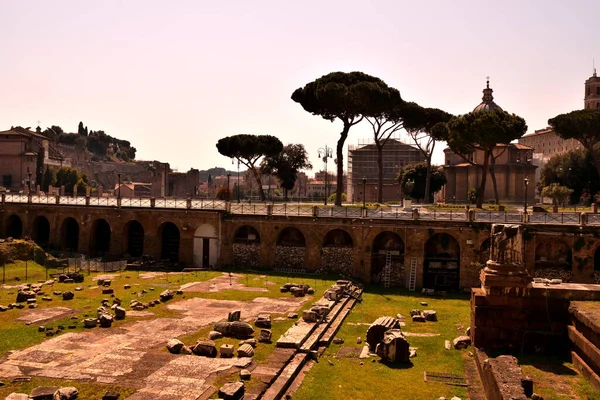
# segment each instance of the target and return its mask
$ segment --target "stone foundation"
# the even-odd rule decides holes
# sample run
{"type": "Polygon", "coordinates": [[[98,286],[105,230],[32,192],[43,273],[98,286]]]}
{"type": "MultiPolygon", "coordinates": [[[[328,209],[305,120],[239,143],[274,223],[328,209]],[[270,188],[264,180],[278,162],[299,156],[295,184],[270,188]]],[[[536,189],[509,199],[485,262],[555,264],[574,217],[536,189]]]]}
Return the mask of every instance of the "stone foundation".
{"type": "Polygon", "coordinates": [[[487,400],[526,400],[528,397],[525,392],[523,385],[525,378],[516,358],[512,356],[505,355],[494,358],[489,358],[485,352],[481,350],[476,350],[475,355],[479,374],[483,384],[487,400]]]}

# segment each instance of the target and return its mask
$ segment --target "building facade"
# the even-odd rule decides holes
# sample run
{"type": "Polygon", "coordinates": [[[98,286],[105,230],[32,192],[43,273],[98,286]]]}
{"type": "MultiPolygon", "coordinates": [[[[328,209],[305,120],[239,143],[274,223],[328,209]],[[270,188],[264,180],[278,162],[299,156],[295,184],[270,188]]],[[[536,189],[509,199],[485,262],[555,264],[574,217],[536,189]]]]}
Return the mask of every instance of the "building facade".
{"type": "MultiPolygon", "coordinates": [[[[348,152],[347,201],[358,202],[366,201],[371,202],[377,200],[378,187],[378,154],[376,144],[372,142],[355,145],[349,145],[348,152]],[[365,177],[367,182],[362,182],[365,177]]],[[[383,166],[383,202],[400,201],[402,197],[400,185],[396,178],[401,168],[408,164],[421,162],[425,160],[423,153],[417,147],[394,138],[390,138],[382,148],[383,166]]]]}
{"type": "Polygon", "coordinates": [[[70,166],[70,162],[64,158],[47,137],[43,136],[39,127],[35,131],[17,126],[0,132],[0,185],[10,191],[18,191],[28,188],[35,190],[46,168],[51,167],[70,166]]]}
{"type": "MultiPolygon", "coordinates": [[[[494,162],[493,168],[500,202],[522,202],[528,198],[533,200],[536,186],[536,171],[537,167],[533,162],[533,148],[519,143],[511,143],[507,144],[498,144],[493,152],[494,162]]],[[[447,181],[444,191],[446,203],[459,202],[468,202],[470,189],[478,189],[482,176],[482,166],[484,162],[484,152],[478,149],[466,160],[449,148],[444,149],[445,157],[445,170],[447,181]]],[[[489,86],[489,79],[483,93],[482,102],[473,111],[474,113],[483,111],[502,110],[493,100],[493,91],[489,86]]],[[[488,173],[484,197],[485,202],[491,202],[495,201],[494,185],[491,177],[488,173]]]]}

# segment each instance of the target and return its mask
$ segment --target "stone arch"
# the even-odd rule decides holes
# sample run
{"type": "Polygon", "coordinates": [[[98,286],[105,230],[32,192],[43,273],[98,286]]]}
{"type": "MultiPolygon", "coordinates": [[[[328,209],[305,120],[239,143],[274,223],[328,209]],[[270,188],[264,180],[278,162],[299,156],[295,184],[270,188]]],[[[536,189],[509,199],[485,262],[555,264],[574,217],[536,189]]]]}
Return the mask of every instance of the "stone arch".
{"type": "Polygon", "coordinates": [[[68,217],[63,220],[61,227],[60,234],[60,246],[61,250],[72,252],[77,252],[79,244],[79,224],[73,217],[68,217]]]}
{"type": "Polygon", "coordinates": [[[125,230],[124,234],[126,242],[126,252],[130,257],[137,258],[141,257],[143,255],[144,247],[144,229],[142,225],[139,221],[135,220],[129,220],[125,226],[125,230]]]}
{"type": "Polygon", "coordinates": [[[243,225],[238,228],[235,233],[234,238],[234,243],[260,243],[261,239],[258,230],[252,226],[248,225],[243,225]]]}
{"type": "Polygon", "coordinates": [[[287,227],[282,229],[277,237],[275,253],[275,265],[280,268],[295,269],[300,269],[304,268],[304,264],[306,252],[306,240],[304,234],[297,227],[287,227]]]}
{"type": "Polygon", "coordinates": [[[32,232],[32,238],[39,246],[43,248],[47,248],[49,244],[50,234],[50,223],[48,219],[44,216],[39,215],[33,220],[31,232],[32,232]]]}
{"type": "Polygon", "coordinates": [[[481,243],[478,254],[478,259],[479,263],[485,265],[490,258],[490,256],[491,238],[487,238],[481,243]]]}
{"type": "Polygon", "coordinates": [[[168,260],[172,262],[179,262],[180,234],[178,227],[174,223],[170,222],[164,222],[159,228],[159,237],[161,245],[161,260],[168,260]]]}
{"type": "Polygon", "coordinates": [[[328,231],[323,240],[323,247],[353,247],[353,240],[350,234],[346,231],[342,229],[335,229],[328,231]]]}
{"type": "Polygon", "coordinates": [[[259,266],[260,256],[259,258],[261,238],[257,229],[249,225],[241,225],[235,232],[234,237],[232,262],[235,266],[252,267],[259,266]]]}
{"type": "Polygon", "coordinates": [[[216,228],[209,224],[202,224],[197,227],[194,233],[193,246],[194,265],[206,268],[216,266],[218,258],[218,236],[216,228]]]}
{"type": "Polygon", "coordinates": [[[535,262],[534,277],[553,279],[561,279],[565,282],[569,282],[572,278],[572,251],[570,247],[566,242],[559,238],[550,238],[544,237],[543,241],[535,246],[535,262]]]}
{"type": "Polygon", "coordinates": [[[389,268],[389,284],[393,286],[405,287],[404,263],[405,244],[401,237],[396,233],[389,231],[383,231],[376,236],[373,240],[371,248],[371,282],[376,283],[385,283],[387,274],[386,267],[389,268]]]}
{"type": "Polygon", "coordinates": [[[460,245],[456,238],[447,233],[435,233],[429,237],[425,244],[424,265],[424,272],[423,287],[439,290],[456,290],[459,288],[460,268],[460,245]]]}
{"type": "Polygon", "coordinates": [[[12,214],[7,218],[6,235],[7,237],[11,237],[16,239],[20,239],[23,235],[23,224],[21,219],[17,214],[12,214]]]}
{"type": "Polygon", "coordinates": [[[111,228],[108,222],[102,218],[98,218],[92,223],[90,232],[89,253],[92,256],[104,256],[108,254],[110,247],[111,228]]]}
{"type": "Polygon", "coordinates": [[[321,267],[324,271],[338,273],[344,276],[350,276],[353,262],[353,241],[351,235],[346,231],[342,229],[332,229],[323,238],[321,267]]]}

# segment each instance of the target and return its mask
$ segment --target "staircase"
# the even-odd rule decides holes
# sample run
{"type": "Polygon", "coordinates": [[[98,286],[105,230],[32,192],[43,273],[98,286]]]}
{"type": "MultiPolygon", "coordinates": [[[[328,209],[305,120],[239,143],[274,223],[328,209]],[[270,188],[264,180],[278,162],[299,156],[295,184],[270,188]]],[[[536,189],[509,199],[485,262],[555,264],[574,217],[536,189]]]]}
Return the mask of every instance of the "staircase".
{"type": "Polygon", "coordinates": [[[410,267],[409,286],[409,290],[411,291],[415,291],[416,286],[417,270],[417,259],[412,257],[410,267]]]}
{"type": "Polygon", "coordinates": [[[386,252],[385,260],[385,264],[382,273],[382,281],[384,285],[385,289],[390,287],[391,279],[391,252],[387,251],[389,252],[386,252]]]}

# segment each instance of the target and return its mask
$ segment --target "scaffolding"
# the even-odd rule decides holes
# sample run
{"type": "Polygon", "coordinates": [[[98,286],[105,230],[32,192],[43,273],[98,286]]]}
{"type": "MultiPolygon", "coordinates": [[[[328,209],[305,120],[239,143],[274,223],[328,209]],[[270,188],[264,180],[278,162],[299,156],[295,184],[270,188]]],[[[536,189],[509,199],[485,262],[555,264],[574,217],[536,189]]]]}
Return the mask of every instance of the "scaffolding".
{"type": "MultiPolygon", "coordinates": [[[[363,185],[363,178],[365,178],[370,189],[365,196],[369,201],[373,201],[373,195],[376,191],[378,182],[378,155],[377,148],[373,139],[367,140],[359,140],[358,145],[348,145],[348,165],[347,169],[348,173],[348,198],[354,201],[361,201],[363,195],[361,185],[363,185]]],[[[386,186],[400,188],[396,178],[399,171],[402,167],[410,163],[423,162],[425,159],[421,151],[413,144],[408,143],[395,137],[388,140],[382,149],[382,156],[384,196],[384,201],[399,200],[396,196],[391,196],[392,191],[384,189],[386,186]]]]}

